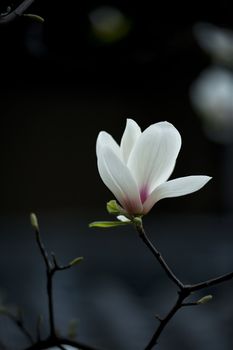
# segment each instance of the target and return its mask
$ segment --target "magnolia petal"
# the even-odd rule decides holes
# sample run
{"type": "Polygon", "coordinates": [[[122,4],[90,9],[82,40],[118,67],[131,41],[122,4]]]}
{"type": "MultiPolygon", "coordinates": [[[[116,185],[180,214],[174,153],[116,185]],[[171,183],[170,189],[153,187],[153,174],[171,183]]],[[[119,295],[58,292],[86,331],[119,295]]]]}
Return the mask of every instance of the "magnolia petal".
{"type": "Polygon", "coordinates": [[[125,163],[127,163],[129,156],[134,146],[136,141],[140,135],[141,134],[141,130],[137,123],[133,120],[131,119],[127,119],[126,127],[122,137],[120,146],[122,154],[123,159],[125,163]]]}
{"type": "Polygon", "coordinates": [[[121,154],[119,145],[117,143],[112,136],[108,133],[104,131],[101,131],[97,137],[96,148],[97,157],[103,147],[107,146],[112,149],[112,150],[117,156],[121,158],[121,154]]]}
{"type": "Polygon", "coordinates": [[[112,148],[106,146],[98,149],[98,168],[100,175],[102,179],[105,184],[115,196],[120,203],[127,212],[135,214],[142,212],[142,206],[141,202],[138,188],[136,183],[127,167],[115,153],[112,148]]]}
{"type": "Polygon", "coordinates": [[[130,223],[131,222],[128,218],[123,215],[119,215],[118,214],[117,219],[122,222],[126,222],[130,223]]]}
{"type": "Polygon", "coordinates": [[[168,181],[162,184],[155,189],[146,200],[143,205],[143,214],[147,213],[153,206],[155,203],[164,198],[177,197],[192,193],[202,188],[212,177],[206,176],[186,176],[188,177],[183,177],[168,181]]]}
{"type": "Polygon", "coordinates": [[[143,199],[147,198],[148,194],[156,187],[167,180],[171,174],[175,165],[175,162],[181,146],[181,137],[177,129],[171,124],[167,122],[161,122],[152,125],[145,130],[138,139],[130,155],[128,162],[128,166],[135,178],[139,188],[143,192],[143,199]]]}

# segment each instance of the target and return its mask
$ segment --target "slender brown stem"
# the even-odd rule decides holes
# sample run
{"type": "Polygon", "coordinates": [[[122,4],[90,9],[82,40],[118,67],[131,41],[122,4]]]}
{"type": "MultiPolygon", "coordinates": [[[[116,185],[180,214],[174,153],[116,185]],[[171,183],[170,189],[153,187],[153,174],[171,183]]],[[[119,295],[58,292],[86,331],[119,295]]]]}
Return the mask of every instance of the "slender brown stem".
{"type": "Polygon", "coordinates": [[[44,245],[41,239],[39,228],[35,228],[36,237],[36,241],[42,256],[45,264],[46,266],[46,270],[49,271],[50,271],[52,267],[49,260],[48,254],[44,245]]]}
{"type": "MultiPolygon", "coordinates": [[[[56,257],[54,253],[52,252],[51,254],[53,262],[53,268],[54,272],[64,270],[71,268],[72,264],[62,265],[59,264],[56,257]]],[[[79,259],[83,259],[81,256],[79,259]]]]}
{"type": "Polygon", "coordinates": [[[6,316],[14,322],[20,330],[25,336],[28,339],[29,343],[33,344],[34,342],[33,338],[29,331],[26,328],[23,321],[22,317],[18,317],[8,310],[7,309],[3,312],[2,310],[1,314],[6,316]]]}
{"type": "Polygon", "coordinates": [[[225,274],[200,283],[194,284],[190,286],[190,290],[193,292],[199,290],[212,286],[223,283],[223,282],[231,280],[233,277],[233,272],[232,272],[225,274]]]}
{"type": "Polygon", "coordinates": [[[160,319],[160,323],[152,337],[145,349],[146,350],[151,350],[157,343],[157,341],[161,334],[164,329],[168,323],[182,306],[183,300],[189,295],[189,291],[187,296],[185,289],[183,291],[179,292],[179,295],[177,300],[173,306],[164,319],[160,319]]]}
{"type": "Polygon", "coordinates": [[[35,0],[24,0],[20,5],[13,10],[6,14],[2,15],[0,13],[0,24],[5,24],[10,22],[14,20],[20,16],[24,14],[24,13],[32,4],[35,0]]]}
{"type": "Polygon", "coordinates": [[[70,345],[81,350],[99,350],[96,348],[82,343],[78,341],[74,341],[67,338],[63,338],[58,336],[55,331],[55,324],[53,298],[53,278],[56,272],[64,270],[70,268],[75,264],[82,260],[82,256],[73,260],[67,265],[60,265],[58,262],[54,253],[51,253],[51,257],[49,257],[48,253],[42,241],[41,237],[38,223],[35,214],[31,214],[31,224],[35,230],[36,236],[36,241],[44,261],[46,267],[47,283],[48,306],[49,310],[49,317],[50,331],[48,339],[42,340],[40,339],[39,322],[37,326],[38,340],[33,344],[24,350],[39,350],[46,349],[52,347],[57,347],[63,350],[65,345],[70,345]]]}
{"type": "Polygon", "coordinates": [[[54,314],[53,295],[53,280],[54,270],[49,270],[51,271],[47,271],[47,290],[48,298],[49,316],[50,330],[50,334],[52,337],[55,336],[55,327],[54,314]]]}
{"type": "Polygon", "coordinates": [[[165,261],[158,249],[155,247],[149,239],[142,225],[143,224],[139,225],[136,225],[136,228],[139,234],[139,236],[146,245],[148,247],[164,270],[169,278],[181,289],[183,289],[184,285],[183,284],[177,277],[165,261]]]}
{"type": "Polygon", "coordinates": [[[16,321],[16,323],[23,334],[24,334],[31,344],[33,344],[34,341],[33,338],[29,332],[25,327],[22,321],[21,320],[17,320],[19,321],[16,321]]]}
{"type": "Polygon", "coordinates": [[[35,228],[36,236],[36,240],[42,256],[46,267],[47,283],[48,306],[49,310],[49,316],[50,332],[51,336],[54,336],[55,334],[54,312],[53,301],[53,277],[55,270],[51,263],[49,259],[48,254],[42,241],[40,235],[39,228],[35,228]]]}
{"type": "Polygon", "coordinates": [[[156,258],[159,263],[169,278],[176,284],[179,289],[178,293],[178,297],[176,301],[167,314],[164,318],[156,317],[159,321],[159,325],[156,329],[153,335],[148,344],[145,348],[145,350],[150,350],[156,345],[161,334],[169,322],[174,317],[178,310],[185,306],[191,306],[198,305],[202,304],[198,302],[182,302],[192,293],[196,291],[204,289],[224,282],[229,280],[233,278],[233,272],[228,273],[206,281],[199,283],[190,285],[186,285],[181,282],[173,272],[164,259],[161,254],[158,250],[152,243],[147,236],[144,229],[141,221],[136,221],[135,226],[138,232],[140,237],[146,245],[156,258]]]}

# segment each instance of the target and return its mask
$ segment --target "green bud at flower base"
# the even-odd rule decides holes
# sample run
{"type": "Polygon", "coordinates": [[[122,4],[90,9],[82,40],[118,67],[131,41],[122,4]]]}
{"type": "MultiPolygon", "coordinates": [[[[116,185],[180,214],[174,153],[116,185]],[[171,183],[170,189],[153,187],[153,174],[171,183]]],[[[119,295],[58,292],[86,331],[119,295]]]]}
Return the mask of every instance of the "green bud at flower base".
{"type": "Polygon", "coordinates": [[[133,222],[135,225],[139,227],[140,226],[142,226],[142,216],[136,216],[135,218],[134,216],[133,222]]]}
{"type": "Polygon", "coordinates": [[[197,305],[204,304],[208,303],[213,297],[212,295],[207,295],[203,297],[196,302],[197,305]]]}
{"type": "Polygon", "coordinates": [[[116,200],[111,200],[106,205],[108,213],[116,216],[118,220],[116,221],[96,221],[89,224],[89,227],[107,228],[114,227],[125,226],[123,225],[133,224],[137,226],[142,226],[142,215],[137,216],[133,216],[128,214],[125,209],[124,209],[118,204],[116,200]]]}
{"type": "Polygon", "coordinates": [[[92,228],[94,227],[99,228],[106,228],[122,226],[126,225],[130,223],[130,220],[129,222],[115,221],[95,221],[97,222],[93,222],[89,224],[89,227],[92,228]]]}
{"type": "Polygon", "coordinates": [[[30,219],[32,227],[36,230],[39,231],[39,227],[37,217],[35,213],[31,213],[30,215],[30,219]]]}
{"type": "Polygon", "coordinates": [[[126,211],[118,204],[116,200],[112,200],[106,203],[108,204],[106,205],[108,213],[113,215],[117,216],[121,214],[126,214],[126,211]]]}

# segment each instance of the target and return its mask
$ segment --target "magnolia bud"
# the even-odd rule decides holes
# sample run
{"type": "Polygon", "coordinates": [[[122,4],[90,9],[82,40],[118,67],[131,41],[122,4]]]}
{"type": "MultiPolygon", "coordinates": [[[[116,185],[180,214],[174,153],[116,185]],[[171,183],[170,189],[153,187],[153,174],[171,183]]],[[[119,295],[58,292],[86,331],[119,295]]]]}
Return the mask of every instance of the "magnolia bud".
{"type": "Polygon", "coordinates": [[[118,204],[116,200],[112,200],[108,202],[106,206],[107,208],[108,213],[114,215],[124,214],[125,212],[125,210],[118,204]]]}
{"type": "Polygon", "coordinates": [[[204,304],[208,303],[213,297],[212,295],[207,295],[203,297],[196,302],[197,305],[204,304]]]}
{"type": "Polygon", "coordinates": [[[81,262],[84,258],[82,257],[78,257],[74,259],[68,264],[71,266],[75,265],[81,262]]]}
{"type": "Polygon", "coordinates": [[[39,231],[39,227],[37,217],[35,213],[31,213],[30,215],[30,219],[32,227],[36,230],[39,231]]]}

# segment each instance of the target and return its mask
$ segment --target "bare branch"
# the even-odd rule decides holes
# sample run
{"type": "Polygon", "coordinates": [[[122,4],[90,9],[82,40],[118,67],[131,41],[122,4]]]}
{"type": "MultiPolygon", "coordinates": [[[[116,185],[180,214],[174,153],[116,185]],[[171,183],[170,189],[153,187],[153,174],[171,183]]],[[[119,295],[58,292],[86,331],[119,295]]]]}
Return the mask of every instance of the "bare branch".
{"type": "Polygon", "coordinates": [[[190,294],[196,291],[220,284],[233,278],[233,272],[228,273],[206,281],[199,283],[190,285],[186,285],[181,282],[174,273],[168,265],[156,247],[152,243],[147,236],[144,229],[141,221],[136,221],[135,226],[138,232],[140,237],[149,249],[153,254],[169,278],[176,284],[179,289],[178,294],[178,298],[167,314],[164,318],[156,317],[160,322],[147,346],[146,345],[145,350],[150,350],[156,345],[161,334],[169,322],[182,307],[193,306],[204,304],[206,298],[206,302],[212,298],[212,296],[208,296],[204,297],[196,302],[184,302],[184,300],[190,296],[190,294]]]}
{"type": "Polygon", "coordinates": [[[51,253],[51,259],[41,238],[38,221],[36,215],[33,213],[31,213],[30,218],[32,227],[34,228],[36,236],[36,241],[43,259],[46,267],[47,283],[47,291],[48,301],[49,317],[50,331],[48,339],[42,340],[40,338],[40,320],[38,321],[37,326],[37,342],[34,343],[29,347],[24,350],[40,350],[49,348],[55,346],[63,350],[65,345],[70,345],[81,350],[98,350],[97,348],[66,338],[62,338],[57,335],[55,331],[55,322],[53,300],[53,278],[56,272],[70,268],[76,264],[83,259],[82,257],[76,258],[72,260],[69,264],[65,265],[60,265],[54,253],[51,253]]]}
{"type": "Polygon", "coordinates": [[[170,280],[171,279],[181,290],[184,288],[184,284],[179,280],[165,261],[162,256],[158,249],[154,246],[147,236],[142,224],[141,222],[140,224],[136,224],[135,226],[138,232],[140,237],[150,250],[158,261],[166,273],[170,280]]]}
{"type": "Polygon", "coordinates": [[[15,324],[25,336],[28,339],[29,343],[33,344],[34,342],[33,338],[30,333],[25,326],[23,321],[22,316],[18,316],[13,313],[9,310],[4,308],[4,309],[1,310],[1,315],[5,315],[7,317],[12,321],[15,323],[15,324]]]}
{"type": "Polygon", "coordinates": [[[199,283],[191,285],[190,288],[190,289],[192,292],[206,288],[217,285],[230,280],[233,278],[233,272],[231,272],[226,274],[225,274],[209,280],[199,283]]]}
{"type": "Polygon", "coordinates": [[[4,14],[0,14],[0,24],[6,24],[13,21],[14,20],[19,17],[23,15],[26,10],[30,7],[35,0],[24,0],[20,5],[13,10],[4,14]]]}
{"type": "Polygon", "coordinates": [[[157,343],[159,337],[166,326],[176,313],[181,307],[184,299],[187,297],[187,294],[184,289],[184,291],[180,292],[177,300],[174,305],[168,313],[165,318],[160,320],[160,323],[152,337],[148,344],[145,348],[145,350],[151,350],[157,343]]]}

